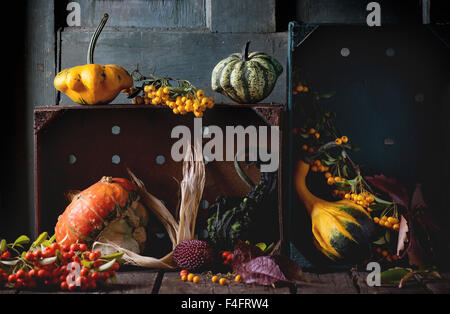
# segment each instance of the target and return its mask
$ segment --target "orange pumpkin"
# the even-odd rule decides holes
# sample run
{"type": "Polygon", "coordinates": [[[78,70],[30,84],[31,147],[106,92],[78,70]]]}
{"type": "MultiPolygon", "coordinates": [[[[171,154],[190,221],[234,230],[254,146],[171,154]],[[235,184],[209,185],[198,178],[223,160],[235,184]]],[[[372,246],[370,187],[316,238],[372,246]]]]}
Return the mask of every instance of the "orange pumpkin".
{"type": "Polygon", "coordinates": [[[122,245],[129,243],[125,247],[138,252],[142,250],[146,240],[146,233],[144,227],[147,225],[148,217],[146,210],[139,201],[136,186],[128,180],[120,178],[103,177],[100,181],[76,195],[63,214],[58,219],[55,229],[56,241],[63,244],[82,243],[92,244],[95,241],[107,235],[106,240],[122,245]]]}

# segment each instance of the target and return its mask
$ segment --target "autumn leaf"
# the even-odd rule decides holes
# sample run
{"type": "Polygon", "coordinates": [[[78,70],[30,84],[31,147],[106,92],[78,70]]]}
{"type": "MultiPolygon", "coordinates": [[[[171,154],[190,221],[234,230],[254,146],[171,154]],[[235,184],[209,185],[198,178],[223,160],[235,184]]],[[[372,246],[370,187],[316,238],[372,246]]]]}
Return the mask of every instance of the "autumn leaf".
{"type": "Polygon", "coordinates": [[[364,177],[368,182],[376,188],[388,194],[392,199],[396,203],[408,209],[409,207],[409,198],[408,193],[405,187],[399,183],[393,178],[387,177],[384,175],[375,175],[372,177],[364,177]]]}

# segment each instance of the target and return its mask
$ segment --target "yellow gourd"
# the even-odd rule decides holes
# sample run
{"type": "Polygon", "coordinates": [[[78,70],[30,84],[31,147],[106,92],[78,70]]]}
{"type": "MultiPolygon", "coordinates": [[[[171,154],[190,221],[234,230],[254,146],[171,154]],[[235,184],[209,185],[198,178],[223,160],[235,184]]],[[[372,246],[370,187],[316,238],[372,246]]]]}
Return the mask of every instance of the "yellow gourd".
{"type": "Polygon", "coordinates": [[[96,42],[108,19],[108,14],[105,14],[100,24],[94,34],[91,40],[88,51],[87,64],[63,70],[57,74],[54,80],[54,85],[57,90],[64,93],[75,102],[85,105],[107,104],[115,99],[121,90],[129,88],[133,86],[133,79],[125,69],[117,65],[102,65],[94,64],[93,59],[94,51],[96,42]]]}
{"type": "Polygon", "coordinates": [[[297,164],[294,180],[297,194],[304,205],[311,219],[313,236],[316,248],[332,260],[353,259],[364,246],[372,241],[374,230],[374,224],[370,216],[363,207],[356,204],[348,200],[343,200],[335,202],[326,201],[315,196],[309,191],[306,185],[306,177],[309,171],[310,165],[300,159],[297,164]]]}

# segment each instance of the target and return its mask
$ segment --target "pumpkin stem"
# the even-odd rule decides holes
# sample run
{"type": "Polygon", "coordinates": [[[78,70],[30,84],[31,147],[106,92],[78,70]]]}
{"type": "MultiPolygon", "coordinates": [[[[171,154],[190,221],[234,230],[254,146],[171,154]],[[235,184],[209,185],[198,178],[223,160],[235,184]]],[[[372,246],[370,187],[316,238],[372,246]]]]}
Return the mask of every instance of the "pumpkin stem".
{"type": "Polygon", "coordinates": [[[93,64],[95,46],[98,38],[108,20],[109,16],[106,12],[91,39],[88,50],[87,60],[87,64],[93,64]]]}
{"type": "Polygon", "coordinates": [[[249,60],[248,56],[249,48],[250,41],[247,41],[242,51],[241,60],[243,61],[247,61],[249,60]]]}
{"type": "Polygon", "coordinates": [[[112,183],[113,178],[112,177],[104,176],[103,178],[102,176],[101,182],[106,183],[112,183]]]}

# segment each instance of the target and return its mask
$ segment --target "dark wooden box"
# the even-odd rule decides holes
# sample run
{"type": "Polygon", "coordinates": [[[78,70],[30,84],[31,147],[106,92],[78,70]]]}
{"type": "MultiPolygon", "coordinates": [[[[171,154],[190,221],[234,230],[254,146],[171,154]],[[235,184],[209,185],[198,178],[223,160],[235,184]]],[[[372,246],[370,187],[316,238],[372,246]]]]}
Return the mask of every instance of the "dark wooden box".
{"type": "MultiPolygon", "coordinates": [[[[172,144],[179,139],[171,139],[172,129],[178,125],[184,125],[193,130],[194,118],[192,114],[183,116],[173,114],[167,109],[143,105],[127,105],[83,106],[50,106],[37,108],[34,114],[35,154],[35,199],[36,233],[47,231],[52,234],[58,217],[69,204],[67,193],[74,190],[83,190],[96,182],[104,176],[122,177],[127,178],[126,167],[130,168],[145,184],[148,191],[163,201],[169,210],[175,211],[178,201],[178,183],[182,178],[182,163],[173,161],[170,153],[172,144]]],[[[225,126],[257,126],[270,125],[279,126],[279,142],[278,197],[278,224],[273,224],[282,239],[283,238],[282,217],[282,159],[282,120],[283,106],[274,104],[243,105],[217,104],[215,108],[206,112],[202,122],[203,126],[216,125],[222,128],[225,135],[225,126]]],[[[249,190],[236,173],[233,162],[229,161],[214,161],[206,163],[206,182],[203,197],[203,207],[199,211],[198,221],[207,218],[207,205],[215,201],[216,197],[223,194],[241,196],[245,195],[249,190]]],[[[254,182],[258,182],[260,173],[256,166],[242,163],[246,171],[254,182]]],[[[163,233],[161,226],[156,223],[151,228],[157,233],[163,233]]]]}

